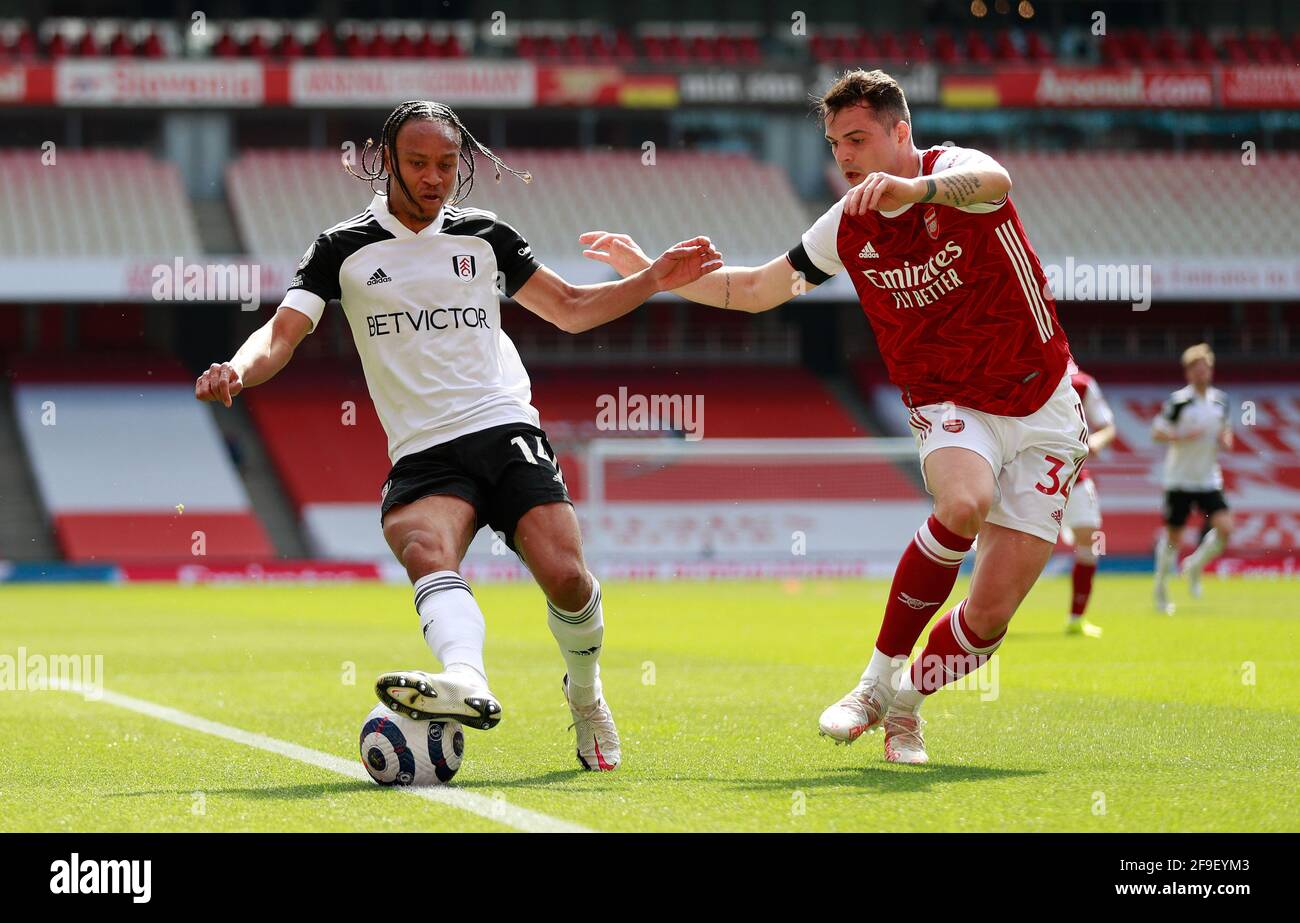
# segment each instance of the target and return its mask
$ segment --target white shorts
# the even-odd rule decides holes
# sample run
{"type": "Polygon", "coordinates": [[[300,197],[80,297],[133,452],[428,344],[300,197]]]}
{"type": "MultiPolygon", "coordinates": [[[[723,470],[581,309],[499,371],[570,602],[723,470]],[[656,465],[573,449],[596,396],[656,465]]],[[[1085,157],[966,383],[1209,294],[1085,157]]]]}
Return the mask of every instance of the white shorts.
{"type": "MultiPolygon", "coordinates": [[[[1070,490],[1088,454],[1086,424],[1081,403],[1067,373],[1042,408],[1025,417],[999,416],[949,403],[927,405],[909,410],[909,420],[918,448],[924,478],[925,460],[932,451],[946,447],[961,447],[977,453],[987,461],[993,471],[997,492],[986,521],[1056,543],[1070,490]]],[[[927,481],[927,491],[935,493],[927,481]]]]}
{"type": "Polygon", "coordinates": [[[1068,498],[1064,519],[1065,525],[1078,534],[1086,530],[1095,530],[1100,528],[1102,524],[1101,510],[1095,485],[1090,476],[1077,481],[1068,498]]]}

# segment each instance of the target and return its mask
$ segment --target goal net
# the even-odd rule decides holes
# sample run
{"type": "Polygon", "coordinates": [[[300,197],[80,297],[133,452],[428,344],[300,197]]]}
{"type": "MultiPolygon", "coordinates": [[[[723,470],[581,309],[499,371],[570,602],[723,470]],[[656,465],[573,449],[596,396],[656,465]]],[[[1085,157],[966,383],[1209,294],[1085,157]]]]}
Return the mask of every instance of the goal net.
{"type": "Polygon", "coordinates": [[[884,563],[890,568],[930,509],[930,501],[922,486],[914,443],[909,439],[710,439],[704,440],[620,438],[591,440],[580,455],[579,472],[565,471],[581,516],[587,555],[596,560],[646,563],[709,561],[784,564],[827,562],[884,563]]]}

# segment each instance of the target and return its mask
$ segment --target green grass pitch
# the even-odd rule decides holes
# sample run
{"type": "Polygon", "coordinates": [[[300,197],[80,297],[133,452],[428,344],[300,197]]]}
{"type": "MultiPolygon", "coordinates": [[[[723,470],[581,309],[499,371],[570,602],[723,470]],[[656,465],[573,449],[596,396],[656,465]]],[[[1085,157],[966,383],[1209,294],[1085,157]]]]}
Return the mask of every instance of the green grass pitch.
{"type": "MultiPolygon", "coordinates": [[[[1067,580],[1043,579],[1017,615],[992,674],[974,688],[941,691],[924,707],[932,764],[916,768],[885,764],[879,732],[839,749],[816,734],[819,711],[853,685],[867,658],[888,588],[886,581],[607,584],[603,680],[623,736],[624,765],[614,774],[580,772],[560,686],[562,662],[546,627],[542,597],[531,584],[476,587],[488,621],[487,665],[506,717],[493,732],[466,731],[466,759],[454,786],[599,831],[1291,831],[1300,826],[1300,593],[1295,582],[1207,579],[1204,600],[1191,602],[1182,591],[1172,619],[1150,610],[1148,579],[1101,572],[1089,615],[1106,630],[1100,641],[1062,634],[1067,580]]],[[[374,702],[372,677],[388,668],[432,667],[406,587],[365,584],[335,587],[20,586],[0,589],[0,655],[102,654],[106,689],[356,761],[359,724],[374,702]]],[[[510,829],[489,817],[419,798],[67,692],[0,690],[0,831],[481,831],[510,829]]]]}

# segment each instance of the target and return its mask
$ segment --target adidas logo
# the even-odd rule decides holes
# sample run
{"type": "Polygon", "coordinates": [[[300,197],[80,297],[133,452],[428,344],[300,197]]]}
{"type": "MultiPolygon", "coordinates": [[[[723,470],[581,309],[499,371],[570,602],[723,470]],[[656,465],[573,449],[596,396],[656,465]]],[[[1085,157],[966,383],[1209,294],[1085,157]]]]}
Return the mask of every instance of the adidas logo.
{"type": "Polygon", "coordinates": [[[367,282],[368,286],[391,281],[393,280],[380,268],[377,268],[367,282]]]}
{"type": "Polygon", "coordinates": [[[859,259],[868,259],[879,258],[879,253],[876,251],[871,242],[867,242],[867,243],[858,254],[859,259]]]}

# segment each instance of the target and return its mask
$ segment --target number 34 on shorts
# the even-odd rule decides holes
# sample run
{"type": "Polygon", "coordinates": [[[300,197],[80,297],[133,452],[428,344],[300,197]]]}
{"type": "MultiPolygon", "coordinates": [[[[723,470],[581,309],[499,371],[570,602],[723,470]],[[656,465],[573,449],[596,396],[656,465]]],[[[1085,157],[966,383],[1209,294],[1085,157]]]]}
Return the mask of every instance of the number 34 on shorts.
{"type": "Polygon", "coordinates": [[[909,421],[915,437],[924,474],[925,458],[938,448],[961,447],[981,455],[989,464],[996,480],[996,494],[987,521],[1055,542],[1060,530],[1065,504],[1087,456],[1087,427],[1078,398],[1067,375],[1049,399],[1037,412],[1025,417],[1000,416],[949,403],[928,405],[909,409],[909,421]]]}

